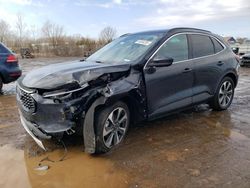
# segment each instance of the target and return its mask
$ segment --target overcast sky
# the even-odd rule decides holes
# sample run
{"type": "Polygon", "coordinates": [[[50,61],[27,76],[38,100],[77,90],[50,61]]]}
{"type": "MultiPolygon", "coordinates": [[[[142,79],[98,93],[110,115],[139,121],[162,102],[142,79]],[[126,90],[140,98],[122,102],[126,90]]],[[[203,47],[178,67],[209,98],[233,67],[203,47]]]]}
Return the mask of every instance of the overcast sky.
{"type": "Polygon", "coordinates": [[[50,20],[61,25],[63,25],[67,34],[81,34],[85,36],[97,37],[101,29],[108,25],[116,28],[119,34],[138,31],[168,28],[175,27],[195,27],[209,30],[215,33],[225,36],[229,35],[234,37],[245,36],[250,38],[250,0],[171,0],[95,0],[19,0],[0,0],[0,19],[7,21],[14,29],[16,17],[16,14],[21,13],[26,23],[33,28],[39,28],[46,20],[50,20]]]}

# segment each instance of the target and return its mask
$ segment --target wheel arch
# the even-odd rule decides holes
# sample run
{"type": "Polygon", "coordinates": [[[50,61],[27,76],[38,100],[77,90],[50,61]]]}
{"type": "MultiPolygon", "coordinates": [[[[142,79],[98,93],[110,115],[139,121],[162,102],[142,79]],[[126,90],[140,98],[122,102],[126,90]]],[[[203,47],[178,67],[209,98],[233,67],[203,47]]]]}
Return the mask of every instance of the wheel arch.
{"type": "Polygon", "coordinates": [[[219,80],[218,80],[214,91],[212,92],[214,92],[213,95],[215,94],[217,90],[220,85],[221,81],[226,77],[230,77],[233,81],[234,83],[234,87],[236,87],[238,82],[238,77],[235,72],[231,71],[230,71],[228,72],[227,72],[221,76],[219,80]]]}
{"type": "Polygon", "coordinates": [[[236,75],[235,74],[235,73],[230,72],[225,75],[224,76],[221,80],[225,78],[225,77],[229,77],[233,80],[234,84],[234,87],[238,86],[237,85],[238,79],[236,75]]]}
{"type": "Polygon", "coordinates": [[[147,112],[146,105],[142,97],[136,96],[132,94],[124,93],[124,94],[108,98],[105,102],[105,104],[101,104],[96,107],[95,110],[95,115],[98,110],[100,110],[106,106],[108,106],[120,101],[126,104],[128,107],[130,114],[130,120],[131,124],[134,124],[144,120],[147,118],[147,112]]]}
{"type": "Polygon", "coordinates": [[[146,119],[147,115],[146,116],[146,111],[147,111],[144,104],[139,101],[133,96],[127,95],[129,96],[124,96],[118,99],[120,100],[117,100],[123,102],[128,106],[130,113],[130,120],[131,124],[135,124],[146,119]]]}

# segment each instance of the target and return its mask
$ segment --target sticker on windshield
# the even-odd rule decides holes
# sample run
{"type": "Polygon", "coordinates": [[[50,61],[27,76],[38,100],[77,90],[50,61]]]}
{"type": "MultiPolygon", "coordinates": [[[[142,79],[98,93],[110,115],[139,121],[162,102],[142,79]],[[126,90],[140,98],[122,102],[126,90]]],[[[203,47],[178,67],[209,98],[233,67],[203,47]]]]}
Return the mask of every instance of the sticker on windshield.
{"type": "Polygon", "coordinates": [[[151,41],[143,40],[138,40],[134,43],[139,44],[146,46],[150,45],[152,42],[151,41]]]}

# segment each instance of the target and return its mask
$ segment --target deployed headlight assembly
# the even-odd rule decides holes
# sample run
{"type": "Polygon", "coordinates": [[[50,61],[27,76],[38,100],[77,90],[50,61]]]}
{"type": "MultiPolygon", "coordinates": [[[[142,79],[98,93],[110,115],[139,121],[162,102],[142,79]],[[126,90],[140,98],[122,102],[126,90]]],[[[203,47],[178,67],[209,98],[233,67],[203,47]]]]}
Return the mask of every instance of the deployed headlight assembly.
{"type": "Polygon", "coordinates": [[[71,93],[79,91],[85,89],[88,85],[87,83],[83,85],[79,88],[73,90],[67,91],[63,89],[62,90],[58,90],[50,92],[47,92],[43,94],[43,97],[47,98],[50,97],[63,96],[61,95],[71,94],[71,93]]]}

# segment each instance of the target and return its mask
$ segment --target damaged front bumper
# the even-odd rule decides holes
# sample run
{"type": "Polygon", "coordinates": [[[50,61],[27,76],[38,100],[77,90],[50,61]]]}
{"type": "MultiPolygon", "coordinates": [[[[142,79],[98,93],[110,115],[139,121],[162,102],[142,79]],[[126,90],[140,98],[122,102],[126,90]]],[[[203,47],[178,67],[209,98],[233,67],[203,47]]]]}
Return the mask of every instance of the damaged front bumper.
{"type": "Polygon", "coordinates": [[[42,149],[46,151],[45,147],[40,139],[40,138],[47,139],[51,139],[51,136],[47,135],[42,132],[37,128],[36,129],[36,125],[31,123],[31,122],[26,121],[24,117],[22,116],[20,112],[18,113],[20,113],[20,117],[21,123],[24,128],[26,131],[42,149]]]}
{"type": "Polygon", "coordinates": [[[52,99],[48,99],[44,98],[40,95],[34,90],[28,90],[24,89],[17,84],[17,103],[19,110],[21,122],[23,126],[28,133],[42,149],[46,149],[42,143],[42,140],[63,135],[64,132],[72,132],[72,131],[76,124],[74,120],[74,114],[72,111],[76,110],[72,104],[64,103],[57,103],[52,99]]]}

